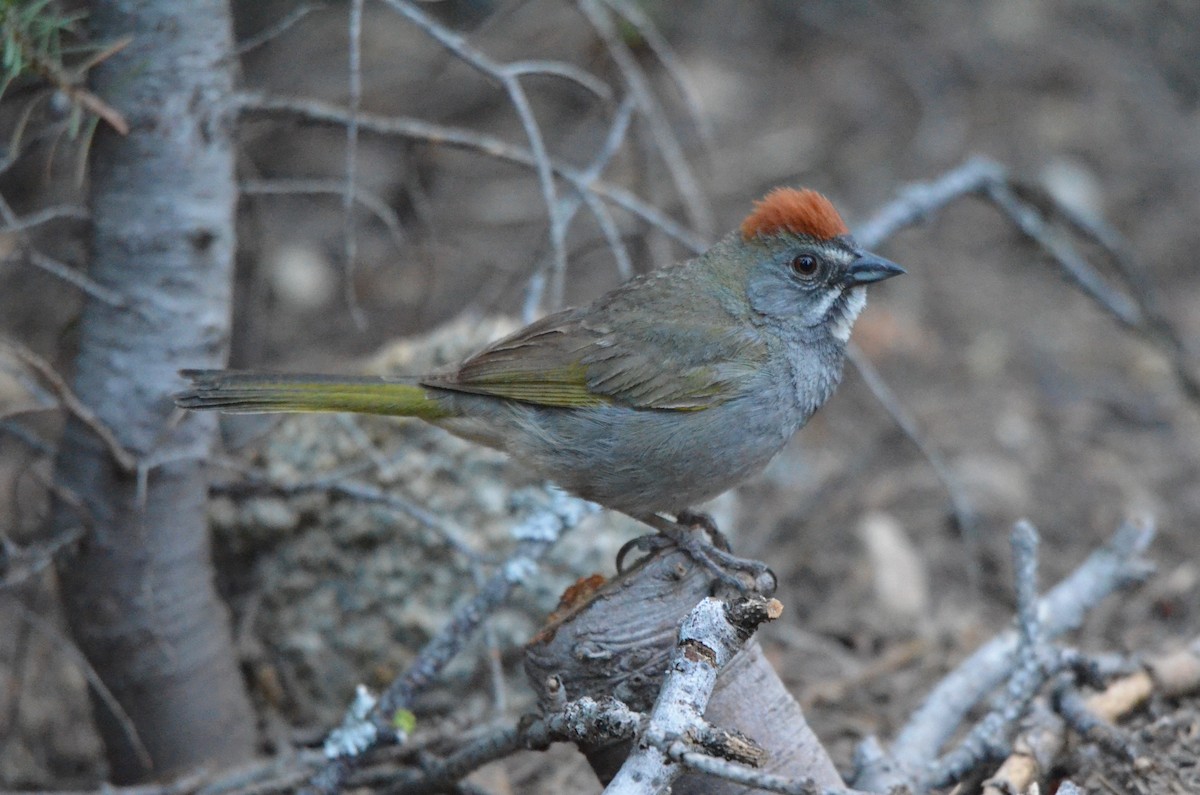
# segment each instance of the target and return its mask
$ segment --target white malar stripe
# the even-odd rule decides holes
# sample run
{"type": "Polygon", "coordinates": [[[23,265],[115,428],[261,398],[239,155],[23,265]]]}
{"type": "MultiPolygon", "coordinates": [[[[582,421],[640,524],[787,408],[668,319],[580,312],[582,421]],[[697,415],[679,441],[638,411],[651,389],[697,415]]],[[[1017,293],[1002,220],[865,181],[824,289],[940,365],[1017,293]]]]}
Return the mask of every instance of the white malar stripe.
{"type": "Polygon", "coordinates": [[[833,320],[831,332],[834,337],[844,343],[849,340],[854,322],[866,304],[866,287],[858,286],[850,289],[845,296],[844,306],[833,320]]]}
{"type": "Polygon", "coordinates": [[[831,290],[825,292],[821,297],[821,303],[813,310],[812,315],[819,317],[827,317],[835,305],[836,302],[840,301],[843,294],[835,290],[831,290]]]}

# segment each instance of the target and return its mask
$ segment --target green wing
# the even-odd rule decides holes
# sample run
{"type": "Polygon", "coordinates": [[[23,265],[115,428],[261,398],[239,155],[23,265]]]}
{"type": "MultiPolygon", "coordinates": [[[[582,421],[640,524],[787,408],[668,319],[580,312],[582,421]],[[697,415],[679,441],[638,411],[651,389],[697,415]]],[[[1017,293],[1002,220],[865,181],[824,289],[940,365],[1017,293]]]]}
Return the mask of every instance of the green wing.
{"type": "Polygon", "coordinates": [[[553,314],[495,343],[464,362],[456,372],[422,379],[427,386],[488,395],[553,407],[590,407],[613,404],[652,409],[699,410],[720,404],[738,392],[739,386],[756,372],[766,354],[765,345],[754,331],[739,324],[717,324],[692,320],[669,322],[660,317],[641,318],[646,313],[600,312],[573,309],[553,314]]]}

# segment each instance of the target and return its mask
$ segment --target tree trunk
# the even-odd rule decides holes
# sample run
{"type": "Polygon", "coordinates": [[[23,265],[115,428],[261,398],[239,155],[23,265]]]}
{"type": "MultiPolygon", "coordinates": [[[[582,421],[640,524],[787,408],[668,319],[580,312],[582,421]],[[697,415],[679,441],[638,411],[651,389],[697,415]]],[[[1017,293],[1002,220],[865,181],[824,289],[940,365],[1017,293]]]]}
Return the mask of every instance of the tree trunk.
{"type": "MultiPolygon", "coordinates": [[[[170,395],[183,385],[176,372],[182,366],[221,366],[227,351],[236,195],[230,13],[225,0],[96,0],[89,5],[92,40],[104,44],[132,35],[132,43],[93,69],[93,90],[128,119],[132,132],[123,138],[102,123],[91,148],[92,277],[128,302],[122,310],[91,298],[82,315],[74,384],[77,394],[145,466],[144,490],[136,473],[122,470],[86,426],[72,419],[64,431],[58,462],[58,480],[80,498],[90,516],[86,538],[61,567],[62,597],[75,639],[128,714],[151,765],[122,724],[98,699],[93,702],[115,782],[130,782],[168,775],[206,762],[229,763],[253,753],[254,722],[233,649],[227,611],[214,591],[205,517],[207,483],[202,463],[214,437],[215,416],[196,414],[177,420],[170,395]]],[[[80,524],[79,513],[60,501],[51,519],[60,529],[80,524]]]]}

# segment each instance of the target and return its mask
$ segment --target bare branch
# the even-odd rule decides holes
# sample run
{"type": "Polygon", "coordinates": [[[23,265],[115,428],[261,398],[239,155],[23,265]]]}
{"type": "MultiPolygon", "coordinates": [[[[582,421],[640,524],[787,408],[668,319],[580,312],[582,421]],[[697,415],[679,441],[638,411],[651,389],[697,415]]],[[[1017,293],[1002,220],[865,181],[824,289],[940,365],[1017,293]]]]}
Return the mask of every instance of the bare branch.
{"type": "Polygon", "coordinates": [[[968,772],[987,760],[1000,758],[1011,750],[1010,735],[1051,672],[1043,668],[1039,659],[1041,638],[1036,581],[1038,536],[1033,526],[1025,521],[1018,521],[1012,530],[1011,539],[1014,561],[1014,575],[1017,597],[1017,646],[1012,670],[1004,689],[987,715],[976,724],[958,746],[923,771],[917,781],[917,789],[923,791],[930,787],[942,787],[958,781],[968,772]]]}
{"type": "Polygon", "coordinates": [[[142,763],[148,768],[152,765],[149,753],[128,714],[82,652],[66,637],[47,621],[27,608],[16,599],[9,599],[12,609],[31,627],[45,637],[68,656],[78,667],[93,690],[109,710],[142,763]]]}
{"type": "Polygon", "coordinates": [[[761,791],[781,793],[785,795],[868,795],[860,791],[841,788],[824,787],[811,780],[797,780],[758,771],[749,767],[687,749],[686,744],[678,742],[671,745],[670,754],[672,759],[695,771],[761,791]]]}
{"type": "Polygon", "coordinates": [[[394,795],[409,795],[445,791],[483,765],[506,757],[521,749],[543,750],[556,742],[609,743],[632,738],[645,718],[614,698],[598,699],[585,697],[563,704],[557,711],[541,716],[523,718],[518,727],[507,727],[489,733],[464,745],[443,759],[426,762],[419,773],[403,773],[389,780],[394,795]]]}
{"type": "Polygon", "coordinates": [[[3,231],[16,233],[31,264],[83,291],[87,295],[112,307],[123,308],[129,305],[125,298],[94,281],[86,275],[43,253],[34,247],[26,232],[28,228],[57,218],[68,217],[77,217],[76,212],[81,211],[85,219],[89,213],[82,208],[60,207],[50,208],[23,218],[18,217],[4,197],[0,194],[0,218],[6,223],[3,231]]]}
{"type": "Polygon", "coordinates": [[[1132,762],[1137,756],[1131,739],[1110,721],[1089,709],[1086,701],[1072,677],[1063,676],[1055,692],[1053,701],[1055,710],[1071,729],[1084,738],[1095,743],[1106,752],[1125,762],[1132,762]]]}
{"type": "Polygon", "coordinates": [[[557,191],[554,179],[554,169],[539,126],[520,80],[521,73],[495,61],[468,43],[463,36],[447,29],[406,0],[381,0],[387,5],[415,24],[436,41],[470,66],[500,82],[517,114],[527,137],[550,222],[550,239],[556,273],[565,273],[567,263],[566,248],[566,226],[558,209],[557,191]]]}
{"type": "Polygon", "coordinates": [[[396,723],[397,716],[408,709],[415,694],[430,683],[461,650],[486,618],[507,600],[513,589],[535,571],[537,561],[551,548],[561,535],[599,508],[551,488],[548,503],[538,506],[511,531],[518,541],[516,550],[497,570],[475,596],[457,609],[441,631],[424,646],[410,665],[357,720],[348,720],[326,740],[325,750],[328,763],[309,780],[305,793],[336,793],[343,784],[364,752],[382,743],[404,741],[407,735],[396,723]]]}
{"type": "Polygon", "coordinates": [[[43,56],[41,51],[18,26],[7,26],[6,31],[30,67],[75,105],[90,112],[107,123],[122,136],[128,135],[130,126],[122,114],[83,85],[86,73],[96,65],[124,49],[133,41],[133,36],[124,36],[92,54],[77,66],[67,70],[59,63],[43,56]]]}
{"type": "MultiPolygon", "coordinates": [[[[239,191],[245,195],[330,195],[345,198],[347,194],[345,181],[330,179],[257,179],[243,181],[239,186],[239,191]]],[[[399,218],[387,202],[373,192],[363,190],[361,186],[354,191],[353,200],[367,210],[386,227],[396,247],[402,250],[404,242],[404,234],[399,218]]]]}
{"type": "Polygon", "coordinates": [[[126,472],[133,472],[137,469],[138,458],[122,446],[111,429],[102,422],[75,394],[50,364],[22,344],[10,339],[0,339],[0,348],[6,349],[16,358],[38,375],[49,387],[58,399],[61,406],[85,425],[102,441],[117,464],[126,472]]]}
{"type": "Polygon", "coordinates": [[[709,117],[704,113],[698,92],[680,61],[675,50],[640,6],[627,0],[604,0],[604,2],[628,23],[634,27],[658,60],[680,93],[691,123],[697,130],[706,151],[711,152],[715,150],[715,137],[709,117]]]}
{"type": "MultiPolygon", "coordinates": [[[[616,224],[608,210],[591,189],[593,185],[624,142],[635,107],[632,98],[627,96],[619,106],[602,147],[590,164],[580,175],[585,185],[561,199],[559,211],[563,216],[565,223],[569,225],[577,213],[581,203],[586,204],[596,219],[616,260],[618,274],[625,280],[633,275],[632,262],[621,238],[616,224]]],[[[537,316],[546,284],[544,269],[539,267],[531,276],[525,293],[522,316],[526,322],[532,322],[537,316]]]]}
{"type": "Polygon", "coordinates": [[[1145,317],[1135,300],[1111,289],[1100,275],[1069,241],[1055,233],[1041,213],[1032,204],[1022,201],[1005,178],[992,183],[985,188],[986,194],[1013,222],[1021,232],[1035,242],[1053,258],[1060,268],[1081,291],[1124,325],[1136,330],[1144,327],[1145,317]]]}
{"type": "Polygon", "coordinates": [[[779,617],[782,607],[777,600],[755,596],[728,603],[712,597],[705,598],[685,618],[680,628],[678,642],[647,724],[620,770],[604,791],[609,795],[635,795],[664,792],[683,771],[671,758],[663,746],[703,723],[703,716],[718,674],[762,622],[779,617]]]}
{"type": "MultiPolygon", "coordinates": [[[[411,118],[362,113],[358,115],[360,131],[475,151],[500,160],[527,167],[536,167],[536,159],[530,150],[516,146],[496,137],[463,128],[451,127],[411,118]]],[[[567,164],[551,161],[554,172],[580,191],[590,191],[604,198],[658,229],[691,251],[700,253],[705,247],[704,239],[625,189],[600,180],[588,180],[581,171],[567,164]]],[[[350,120],[345,108],[311,99],[282,97],[242,92],[238,97],[239,105],[247,112],[290,114],[312,122],[343,126],[350,120]]]]}
{"type": "MultiPolygon", "coordinates": [[[[914,416],[910,413],[879,372],[858,346],[851,342],[846,345],[846,358],[856,369],[873,395],[883,405],[904,434],[915,444],[921,454],[928,462],[950,497],[952,511],[959,529],[974,552],[978,546],[978,515],[970,501],[966,489],[940,451],[920,428],[914,416]]],[[[977,554],[970,557],[975,561],[977,554]]]]}
{"type": "Polygon", "coordinates": [[[307,16],[314,12],[328,9],[327,3],[315,2],[310,3],[302,3],[274,24],[246,39],[237,46],[232,54],[236,57],[240,57],[257,48],[266,44],[282,35],[307,16]]]}
{"type": "Polygon", "coordinates": [[[72,285],[92,298],[112,307],[122,309],[129,308],[129,303],[126,298],[109,289],[72,267],[36,249],[30,248],[27,253],[30,263],[42,270],[72,285]]]}
{"type": "Polygon", "coordinates": [[[555,544],[562,534],[578,525],[584,518],[598,510],[598,506],[579,500],[555,488],[548,491],[549,502],[534,509],[532,513],[511,530],[518,543],[517,548],[470,603],[456,611],[455,616],[443,629],[440,636],[430,641],[417,656],[407,671],[391,685],[381,698],[375,714],[388,725],[394,712],[409,706],[415,693],[421,688],[428,685],[437,674],[461,649],[466,640],[483,619],[507,599],[512,590],[534,572],[537,561],[555,544]]]}
{"type": "Polygon", "coordinates": [[[600,37],[638,104],[639,109],[647,120],[657,148],[684,202],[691,223],[705,237],[711,236],[713,227],[712,213],[663,109],[650,86],[647,77],[628,46],[619,34],[608,9],[595,0],[579,0],[579,8],[600,37]]]}
{"type": "Polygon", "coordinates": [[[85,207],[78,205],[53,205],[33,212],[9,222],[7,218],[5,226],[0,227],[0,234],[12,233],[29,229],[52,221],[64,219],[85,221],[90,219],[90,211],[85,207]]]}
{"type": "Polygon", "coordinates": [[[359,133],[358,117],[361,109],[362,89],[361,47],[364,0],[351,0],[349,14],[348,72],[349,82],[349,123],[346,127],[345,174],[345,190],[343,194],[343,220],[344,260],[343,283],[344,299],[356,326],[361,330],[366,329],[366,317],[358,303],[354,282],[358,245],[354,209],[357,184],[357,160],[359,133]]]}
{"type": "Polygon", "coordinates": [[[903,229],[923,222],[932,215],[963,196],[978,194],[991,184],[1004,178],[1004,169],[993,161],[975,156],[952,170],[929,182],[910,184],[900,189],[898,197],[873,214],[867,221],[856,226],[854,232],[856,240],[866,248],[874,248],[903,229]]]}
{"type": "Polygon", "coordinates": [[[523,76],[533,76],[542,75],[560,78],[575,83],[605,102],[610,102],[613,97],[611,88],[604,82],[595,76],[584,70],[564,62],[544,60],[523,60],[508,63],[506,69],[514,75],[523,76]]]}
{"type": "Polygon", "coordinates": [[[58,552],[79,540],[85,532],[81,526],[67,530],[49,541],[24,547],[18,547],[8,542],[6,538],[0,537],[0,592],[29,581],[46,569],[54,559],[58,552]]]}
{"type": "MultiPolygon", "coordinates": [[[[969,710],[1010,674],[1019,642],[1017,630],[1010,630],[995,637],[961,663],[935,687],[901,730],[888,754],[872,739],[863,742],[858,749],[858,774],[854,784],[867,789],[886,790],[892,785],[915,781],[961,723],[969,710]]],[[[1121,587],[1145,578],[1153,566],[1140,556],[1154,536],[1154,524],[1126,522],[1105,545],[1091,554],[1076,570],[1039,601],[1037,612],[1042,621],[1042,638],[1049,640],[1079,626],[1087,612],[1104,597],[1121,587]]]]}
{"type": "Polygon", "coordinates": [[[0,419],[0,432],[10,435],[38,454],[52,457],[55,453],[55,447],[32,432],[13,421],[8,419],[0,419]]]}
{"type": "Polygon", "coordinates": [[[1189,368],[1188,353],[1181,336],[1159,310],[1156,296],[1136,265],[1120,235],[1106,224],[1080,216],[1035,185],[1021,183],[1013,179],[1001,165],[978,156],[931,182],[913,184],[901,190],[900,196],[859,227],[855,235],[864,246],[872,248],[900,229],[918,223],[959,197],[972,194],[987,199],[1003,212],[1026,236],[1049,254],[1057,266],[1081,291],[1124,326],[1143,335],[1170,358],[1180,383],[1191,398],[1200,402],[1200,378],[1189,368]],[[1098,245],[1113,264],[1128,295],[1116,290],[1052,223],[1060,219],[1069,229],[1098,245]]]}

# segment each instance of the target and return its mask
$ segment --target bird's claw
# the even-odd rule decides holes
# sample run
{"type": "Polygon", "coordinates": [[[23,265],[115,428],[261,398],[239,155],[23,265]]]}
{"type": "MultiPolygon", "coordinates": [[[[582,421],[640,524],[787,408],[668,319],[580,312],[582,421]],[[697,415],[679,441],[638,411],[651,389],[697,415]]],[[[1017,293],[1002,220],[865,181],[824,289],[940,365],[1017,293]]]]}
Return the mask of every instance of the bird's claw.
{"type": "Polygon", "coordinates": [[[657,515],[646,522],[657,529],[659,533],[639,537],[627,542],[617,554],[617,571],[623,574],[625,559],[633,548],[646,553],[653,553],[670,545],[678,548],[707,570],[720,582],[736,589],[741,593],[756,592],[769,595],[775,591],[778,581],[773,571],[763,562],[739,557],[732,553],[728,540],[708,514],[687,511],[679,513],[675,522],[657,515]]]}
{"type": "Polygon", "coordinates": [[[660,533],[654,533],[636,537],[625,543],[619,550],[616,557],[616,567],[618,574],[622,574],[626,571],[625,564],[625,559],[630,552],[634,550],[649,554],[674,544],[672,540],[660,533]]]}
{"type": "Polygon", "coordinates": [[[685,510],[678,513],[676,517],[676,524],[689,528],[697,528],[703,530],[711,540],[712,546],[724,552],[731,552],[732,548],[728,538],[719,528],[711,515],[703,512],[689,510],[685,510]]]}

